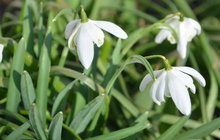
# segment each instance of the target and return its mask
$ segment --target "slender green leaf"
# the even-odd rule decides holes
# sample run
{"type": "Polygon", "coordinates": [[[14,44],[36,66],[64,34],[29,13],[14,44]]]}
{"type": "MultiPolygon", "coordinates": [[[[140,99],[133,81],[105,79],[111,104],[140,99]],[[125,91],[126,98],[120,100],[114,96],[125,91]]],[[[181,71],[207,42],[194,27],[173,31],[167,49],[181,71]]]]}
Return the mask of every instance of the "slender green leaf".
{"type": "Polygon", "coordinates": [[[1,126],[0,129],[0,136],[3,136],[5,132],[9,129],[11,128],[8,126],[1,126]]]}
{"type": "Polygon", "coordinates": [[[104,91],[103,87],[102,87],[94,82],[93,80],[81,73],[71,69],[61,67],[57,66],[53,66],[52,68],[51,66],[51,74],[58,74],[65,75],[65,76],[73,78],[78,79],[84,83],[92,89],[95,90],[99,91],[99,93],[104,93],[104,91]]]}
{"type": "Polygon", "coordinates": [[[64,113],[60,112],[52,119],[52,121],[49,127],[49,137],[48,135],[49,140],[61,140],[62,129],[63,119],[63,114],[64,113]]]}
{"type": "Polygon", "coordinates": [[[69,8],[65,8],[67,9],[62,9],[52,20],[52,22],[54,22],[61,16],[67,14],[73,14],[73,9],[69,8]]]}
{"type": "MultiPolygon", "coordinates": [[[[109,81],[114,73],[115,73],[118,67],[117,65],[120,64],[122,58],[120,54],[121,54],[122,44],[122,43],[121,39],[118,39],[117,43],[113,51],[112,58],[112,60],[110,64],[109,68],[102,67],[104,68],[104,71],[107,71],[104,78],[102,85],[105,86],[106,86],[109,81]]],[[[108,51],[107,49],[105,57],[108,53],[109,55],[109,49],[108,51]]]]}
{"type": "Polygon", "coordinates": [[[169,140],[173,139],[176,135],[182,128],[188,119],[188,117],[183,117],[181,118],[173,125],[161,135],[158,139],[159,140],[169,140]]]}
{"type": "Polygon", "coordinates": [[[209,93],[209,95],[206,108],[207,112],[208,119],[211,120],[213,119],[211,118],[213,118],[216,105],[216,103],[218,99],[218,84],[215,77],[213,73],[211,71],[210,77],[211,75],[211,85],[209,93]]]}
{"type": "Polygon", "coordinates": [[[21,94],[23,103],[26,110],[29,110],[30,107],[33,102],[34,102],[35,98],[35,91],[32,80],[29,74],[27,74],[29,73],[25,71],[22,73],[21,80],[21,94]]]}
{"type": "Polygon", "coordinates": [[[21,115],[17,113],[15,113],[5,110],[0,110],[0,115],[4,115],[6,119],[7,118],[13,118],[13,119],[22,123],[24,123],[28,121],[26,118],[21,115]]]}
{"type": "Polygon", "coordinates": [[[195,16],[192,10],[185,0],[174,0],[174,3],[176,3],[176,5],[181,9],[179,10],[184,11],[182,12],[188,16],[191,16],[189,17],[195,18],[195,16]]]}
{"type": "Polygon", "coordinates": [[[216,118],[218,119],[214,119],[214,120],[199,127],[191,130],[188,130],[188,131],[177,136],[176,139],[180,140],[193,139],[200,139],[206,136],[207,136],[215,130],[219,128],[220,128],[220,118],[216,118]]]}
{"type": "MultiPolygon", "coordinates": [[[[164,114],[159,118],[159,121],[165,123],[174,125],[172,124],[175,124],[180,118],[180,117],[172,115],[164,114]]],[[[196,129],[198,127],[202,126],[202,123],[191,119],[187,119],[189,120],[184,124],[185,129],[186,128],[196,129]]],[[[216,137],[219,138],[220,138],[220,132],[219,130],[215,130],[211,135],[216,137]]]]}
{"type": "Polygon", "coordinates": [[[144,28],[141,28],[137,30],[136,30],[132,33],[130,35],[122,45],[123,46],[125,46],[122,51],[122,57],[126,55],[128,51],[132,48],[137,41],[143,37],[149,34],[151,30],[155,28],[155,26],[158,26],[155,24],[152,25],[144,28]]]}
{"type": "Polygon", "coordinates": [[[110,80],[106,87],[106,93],[110,93],[109,92],[113,86],[115,82],[115,81],[121,73],[125,68],[127,65],[135,63],[139,63],[145,66],[145,67],[153,78],[154,79],[153,69],[152,68],[148,61],[142,56],[138,55],[134,55],[134,56],[129,57],[122,65],[114,74],[110,80]]]}
{"type": "Polygon", "coordinates": [[[71,138],[76,138],[76,140],[81,140],[81,137],[77,134],[76,134],[74,130],[68,126],[64,124],[63,125],[63,130],[64,130],[71,134],[71,138]]]}
{"type": "Polygon", "coordinates": [[[90,121],[92,120],[96,113],[102,105],[104,100],[105,95],[101,95],[99,96],[94,99],[88,104],[79,112],[76,115],[73,119],[70,125],[71,128],[74,129],[77,134],[83,132],[87,126],[90,121]]]}
{"type": "Polygon", "coordinates": [[[130,127],[126,128],[116,131],[106,134],[103,135],[90,138],[86,139],[89,140],[118,140],[123,139],[130,136],[135,134],[139,132],[148,127],[148,124],[144,123],[139,123],[135,125],[130,127]]]}
{"type": "Polygon", "coordinates": [[[57,98],[56,98],[52,108],[52,114],[53,116],[60,110],[58,110],[61,103],[66,96],[68,96],[69,91],[71,90],[73,86],[78,80],[75,80],[73,81],[66,86],[58,95],[57,98]]]}
{"type": "Polygon", "coordinates": [[[116,65],[120,62],[121,58],[121,57],[120,53],[122,48],[122,43],[121,39],[119,39],[113,52],[112,57],[112,62],[115,66],[116,65]]]}
{"type": "Polygon", "coordinates": [[[136,106],[128,99],[123,95],[115,89],[114,88],[111,92],[112,96],[118,100],[119,102],[120,103],[121,103],[123,107],[127,109],[134,117],[137,117],[138,116],[140,112],[136,106]]]}
{"type": "Polygon", "coordinates": [[[16,49],[13,57],[11,70],[10,75],[9,83],[8,87],[7,100],[6,109],[12,112],[16,112],[17,110],[18,105],[20,101],[20,86],[21,74],[23,70],[24,64],[24,57],[26,46],[24,39],[25,38],[22,38],[19,43],[16,49]]]}
{"type": "Polygon", "coordinates": [[[41,117],[39,113],[36,105],[34,104],[32,104],[32,105],[29,112],[29,119],[32,127],[38,138],[42,140],[47,140],[46,134],[44,130],[44,125],[43,127],[42,121],[40,117],[41,117]]]}
{"type": "Polygon", "coordinates": [[[27,45],[27,51],[31,54],[33,54],[34,38],[33,23],[33,16],[31,14],[30,6],[29,1],[31,0],[25,0],[23,12],[24,12],[23,15],[23,36],[27,45]]]}
{"type": "Polygon", "coordinates": [[[49,80],[50,73],[49,75],[50,70],[50,66],[51,64],[50,60],[50,56],[51,38],[52,40],[51,34],[49,28],[47,33],[43,47],[41,48],[39,64],[39,70],[37,83],[36,96],[36,105],[38,106],[39,112],[43,122],[43,126],[45,126],[46,122],[46,118],[47,102],[47,96],[49,80]]]}
{"type": "Polygon", "coordinates": [[[16,129],[5,138],[5,140],[13,140],[17,139],[30,127],[30,123],[28,122],[25,123],[16,129]]]}

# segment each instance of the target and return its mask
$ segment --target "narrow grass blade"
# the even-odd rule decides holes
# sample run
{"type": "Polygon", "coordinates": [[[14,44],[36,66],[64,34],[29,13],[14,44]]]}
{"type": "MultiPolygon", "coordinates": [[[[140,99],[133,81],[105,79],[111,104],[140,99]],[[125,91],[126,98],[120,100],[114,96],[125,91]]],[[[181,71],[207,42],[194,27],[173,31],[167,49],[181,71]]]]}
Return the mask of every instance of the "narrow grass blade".
{"type": "Polygon", "coordinates": [[[119,63],[121,60],[121,55],[120,55],[122,47],[122,42],[120,38],[117,42],[117,43],[112,55],[112,63],[115,65],[119,64],[119,63]]]}
{"type": "Polygon", "coordinates": [[[29,112],[29,119],[32,127],[38,138],[39,139],[43,140],[47,140],[46,134],[44,130],[44,125],[43,127],[42,121],[40,117],[40,115],[38,111],[37,106],[34,104],[32,104],[32,105],[29,112]]]}
{"type": "Polygon", "coordinates": [[[151,30],[155,28],[155,26],[158,26],[155,24],[152,25],[145,28],[142,28],[137,30],[132,33],[131,34],[126,41],[123,42],[122,46],[125,46],[122,51],[121,56],[122,54],[122,57],[126,55],[128,51],[132,48],[137,41],[143,37],[149,34],[151,30]]]}
{"type": "Polygon", "coordinates": [[[207,115],[209,120],[213,120],[211,119],[213,118],[216,107],[216,103],[218,99],[218,84],[216,79],[212,71],[211,73],[210,71],[211,75],[210,73],[211,79],[211,83],[208,99],[206,108],[207,112],[207,115]]]}
{"type": "Polygon", "coordinates": [[[12,112],[17,112],[17,108],[20,101],[20,86],[21,74],[23,70],[24,64],[24,57],[26,46],[24,39],[25,38],[22,38],[19,43],[16,49],[13,57],[11,70],[10,75],[9,83],[8,88],[7,98],[6,109],[12,112]]]}
{"type": "Polygon", "coordinates": [[[27,45],[27,52],[30,52],[28,53],[33,54],[34,50],[33,52],[34,44],[34,38],[33,23],[33,15],[32,17],[31,12],[30,8],[31,10],[29,3],[30,0],[25,0],[25,2],[23,12],[23,36],[27,45]]]}
{"type": "Polygon", "coordinates": [[[59,107],[65,97],[68,96],[69,91],[71,90],[73,86],[78,80],[75,80],[70,83],[60,92],[55,100],[55,101],[52,108],[52,116],[54,116],[59,110],[60,112],[59,107]]]}
{"type": "Polygon", "coordinates": [[[87,86],[96,91],[96,90],[100,92],[98,93],[104,93],[104,88],[98,84],[96,84],[93,80],[81,73],[77,71],[70,69],[57,66],[53,66],[52,68],[51,66],[51,74],[57,74],[64,75],[71,78],[78,79],[87,85],[87,86]]]}
{"type": "Polygon", "coordinates": [[[159,137],[158,140],[169,140],[173,139],[176,135],[182,128],[188,119],[188,117],[183,117],[181,118],[173,125],[159,137]]]}
{"type": "Polygon", "coordinates": [[[68,14],[71,15],[69,14],[73,14],[73,10],[71,8],[67,8],[62,10],[52,19],[52,22],[55,22],[60,16],[68,14]]]}
{"type": "Polygon", "coordinates": [[[186,131],[188,132],[183,133],[176,137],[176,139],[180,140],[193,139],[200,139],[206,136],[207,136],[215,130],[219,128],[220,128],[220,118],[216,118],[218,119],[214,119],[214,120],[199,127],[191,130],[186,131]]]}
{"type": "MultiPolygon", "coordinates": [[[[105,67],[105,72],[107,69],[107,71],[104,78],[102,85],[105,86],[106,86],[109,81],[111,78],[113,74],[114,74],[118,67],[118,64],[120,64],[122,58],[120,54],[121,54],[122,44],[122,43],[121,39],[118,39],[117,43],[113,51],[113,53],[111,57],[112,57],[112,60],[108,69],[106,68],[105,67]]],[[[109,53],[108,51],[107,53],[109,53]]]]}
{"type": "Polygon", "coordinates": [[[114,88],[111,92],[112,96],[118,100],[119,102],[120,103],[121,103],[123,107],[127,109],[134,117],[137,117],[138,116],[140,112],[136,106],[129,100],[123,95],[115,89],[114,88]]]}
{"type": "Polygon", "coordinates": [[[184,11],[182,12],[188,16],[191,16],[189,17],[195,18],[195,17],[194,13],[185,0],[174,0],[174,4],[175,2],[178,7],[179,8],[182,10],[180,11],[184,11]]]}
{"type": "Polygon", "coordinates": [[[78,113],[76,115],[73,119],[70,125],[71,128],[78,134],[84,131],[87,126],[89,123],[93,118],[98,110],[102,105],[105,97],[104,95],[101,95],[99,96],[94,99],[88,104],[78,113]]]}
{"type": "Polygon", "coordinates": [[[15,113],[5,110],[0,110],[0,116],[4,116],[4,117],[9,119],[12,118],[17,121],[20,121],[18,122],[24,123],[28,121],[25,117],[17,113],[15,113]]]}
{"type": "Polygon", "coordinates": [[[60,112],[52,119],[52,121],[49,127],[49,137],[48,135],[49,140],[61,140],[62,129],[63,119],[63,114],[64,113],[60,112]]]}
{"type": "Polygon", "coordinates": [[[6,140],[14,140],[19,138],[30,126],[29,122],[27,122],[25,123],[16,129],[8,135],[5,139],[6,140]]]}
{"type": "Polygon", "coordinates": [[[45,39],[44,45],[41,49],[40,55],[39,66],[38,80],[37,80],[36,105],[38,106],[39,112],[43,122],[43,126],[45,126],[46,120],[47,101],[48,83],[49,85],[50,67],[51,63],[50,60],[50,56],[51,38],[51,34],[49,30],[48,32],[45,39]]]}
{"type": "Polygon", "coordinates": [[[112,132],[108,134],[106,134],[99,136],[86,139],[88,140],[118,140],[126,138],[139,132],[146,128],[147,128],[148,125],[145,123],[139,123],[135,125],[130,127],[126,128],[116,131],[112,132]]]}
{"type": "Polygon", "coordinates": [[[31,106],[35,99],[35,91],[32,80],[29,74],[27,74],[29,73],[25,71],[22,73],[21,80],[21,94],[23,103],[26,110],[29,110],[30,106],[31,106]]]}
{"type": "Polygon", "coordinates": [[[148,61],[142,56],[138,55],[134,55],[134,56],[129,57],[122,65],[114,74],[110,80],[106,87],[106,93],[109,93],[115,82],[115,81],[121,73],[125,68],[127,65],[135,63],[139,63],[145,66],[145,67],[153,78],[154,79],[153,69],[152,68],[148,61]]]}

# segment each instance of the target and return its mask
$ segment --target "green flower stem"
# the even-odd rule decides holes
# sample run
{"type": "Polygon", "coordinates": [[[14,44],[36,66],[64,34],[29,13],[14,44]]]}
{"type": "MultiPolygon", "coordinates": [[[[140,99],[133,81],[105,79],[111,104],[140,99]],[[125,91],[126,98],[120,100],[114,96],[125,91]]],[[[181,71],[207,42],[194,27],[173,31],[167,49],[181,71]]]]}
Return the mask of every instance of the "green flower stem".
{"type": "Polygon", "coordinates": [[[84,6],[80,6],[80,12],[79,13],[81,20],[82,23],[88,22],[88,19],[83,7],[84,6]]]}
{"type": "Polygon", "coordinates": [[[155,80],[153,73],[153,69],[152,69],[150,64],[146,60],[143,56],[137,55],[136,56],[132,56],[127,59],[121,66],[114,74],[109,81],[105,89],[106,89],[106,94],[110,94],[109,93],[115,82],[118,77],[125,68],[127,65],[136,63],[143,64],[146,68],[147,70],[155,80]]]}
{"type": "Polygon", "coordinates": [[[168,70],[172,69],[172,67],[169,62],[168,59],[167,60],[164,56],[160,55],[152,55],[144,57],[147,59],[153,59],[158,58],[162,59],[165,65],[165,69],[168,70]]]}

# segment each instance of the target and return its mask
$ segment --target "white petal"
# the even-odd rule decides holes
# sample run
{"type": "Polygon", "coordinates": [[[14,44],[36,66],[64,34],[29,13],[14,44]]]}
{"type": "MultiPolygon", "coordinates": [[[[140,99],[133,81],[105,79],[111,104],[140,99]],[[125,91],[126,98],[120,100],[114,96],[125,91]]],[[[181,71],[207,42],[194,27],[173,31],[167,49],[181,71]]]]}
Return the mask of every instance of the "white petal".
{"type": "Polygon", "coordinates": [[[166,75],[164,81],[165,79],[165,86],[164,95],[167,97],[171,97],[168,85],[169,80],[167,72],[166,71],[166,75]]]}
{"type": "Polygon", "coordinates": [[[184,29],[186,33],[185,36],[185,37],[188,42],[192,41],[192,39],[199,33],[197,32],[201,32],[201,29],[199,29],[195,28],[191,21],[191,19],[187,18],[186,17],[182,23],[184,25],[184,29]]]}
{"type": "Polygon", "coordinates": [[[184,25],[182,22],[179,27],[179,38],[177,48],[177,50],[181,57],[182,58],[184,59],[186,57],[187,47],[187,42],[186,31],[184,30],[186,30],[184,25]]]}
{"type": "Polygon", "coordinates": [[[206,84],[206,82],[202,75],[194,69],[189,67],[174,67],[177,69],[185,73],[190,75],[194,78],[204,87],[206,84]]]}
{"type": "Polygon", "coordinates": [[[142,93],[146,87],[149,83],[150,82],[152,81],[152,78],[150,74],[147,74],[143,79],[140,84],[139,89],[142,93]]]}
{"type": "Polygon", "coordinates": [[[153,83],[151,88],[150,91],[153,101],[159,105],[160,105],[160,101],[158,100],[156,96],[157,96],[157,91],[160,81],[160,79],[156,79],[153,83]]]}
{"type": "MultiPolygon", "coordinates": [[[[143,79],[140,84],[139,89],[142,93],[146,87],[149,83],[150,82],[152,81],[152,78],[150,74],[147,74],[143,79]]],[[[158,70],[154,71],[154,76],[156,77],[163,71],[161,70],[158,70]]]]}
{"type": "Polygon", "coordinates": [[[80,20],[74,20],[70,22],[66,25],[65,32],[65,38],[68,39],[69,39],[69,38],[76,28],[77,26],[80,22],[80,20]]]}
{"type": "Polygon", "coordinates": [[[168,78],[166,77],[165,90],[164,96],[165,95],[167,97],[171,97],[168,85],[168,78]]]}
{"type": "Polygon", "coordinates": [[[161,30],[157,35],[155,39],[155,42],[159,44],[161,43],[171,34],[170,31],[169,31],[165,29],[161,29],[161,30]]]}
{"type": "Polygon", "coordinates": [[[4,47],[1,43],[0,46],[0,62],[2,62],[3,54],[3,49],[4,47]]]}
{"type": "Polygon", "coordinates": [[[175,68],[173,68],[173,72],[180,81],[188,88],[189,88],[192,93],[195,93],[196,91],[195,85],[193,83],[193,79],[188,75],[182,72],[175,68]]]}
{"type": "Polygon", "coordinates": [[[164,102],[166,100],[164,98],[166,82],[165,79],[166,81],[166,72],[163,72],[158,79],[160,81],[157,92],[156,96],[158,101],[160,102],[164,102]]]}
{"type": "Polygon", "coordinates": [[[75,36],[78,31],[79,27],[80,29],[81,24],[79,24],[81,23],[77,24],[73,31],[68,39],[68,47],[71,48],[73,47],[73,44],[75,36]]]}
{"type": "Polygon", "coordinates": [[[179,17],[178,16],[174,16],[174,17],[168,19],[164,22],[168,25],[167,26],[171,26],[169,27],[170,28],[166,27],[167,31],[168,29],[170,33],[167,37],[167,39],[171,44],[175,44],[177,41],[173,34],[175,33],[173,33],[174,31],[177,35],[179,32],[179,23],[180,25],[179,17]]]}
{"type": "Polygon", "coordinates": [[[188,25],[190,26],[196,30],[196,34],[199,35],[201,32],[201,27],[199,23],[193,19],[189,18],[184,18],[184,22],[188,25]]]}
{"type": "Polygon", "coordinates": [[[172,98],[176,106],[182,114],[187,115],[189,115],[191,111],[191,103],[190,98],[188,92],[186,88],[182,83],[183,82],[179,81],[178,80],[172,72],[168,72],[169,76],[168,75],[169,80],[168,85],[170,92],[172,98]]]}
{"type": "Polygon", "coordinates": [[[84,27],[86,23],[85,23],[83,24],[82,24],[77,33],[74,39],[74,42],[77,47],[77,51],[79,58],[79,59],[83,66],[87,69],[89,68],[93,60],[94,54],[94,45],[92,40],[87,31],[84,27]]]}
{"type": "Polygon", "coordinates": [[[103,45],[104,41],[104,34],[102,30],[95,25],[93,23],[89,22],[86,27],[86,29],[88,32],[94,43],[99,47],[103,45]]]}
{"type": "Polygon", "coordinates": [[[106,21],[99,21],[89,20],[92,22],[97,26],[102,29],[112,34],[117,37],[122,39],[126,39],[128,37],[126,33],[126,32],[123,31],[120,27],[113,23],[106,21]]]}

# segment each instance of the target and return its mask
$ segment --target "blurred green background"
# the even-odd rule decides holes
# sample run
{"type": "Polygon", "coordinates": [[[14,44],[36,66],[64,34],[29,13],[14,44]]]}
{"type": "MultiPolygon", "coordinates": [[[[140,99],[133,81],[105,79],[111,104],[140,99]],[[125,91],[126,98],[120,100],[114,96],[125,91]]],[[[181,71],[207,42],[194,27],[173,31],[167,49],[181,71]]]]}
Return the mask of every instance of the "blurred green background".
{"type": "MultiPolygon", "coordinates": [[[[178,139],[205,139],[209,140],[220,139],[220,122],[219,118],[220,112],[220,101],[218,96],[220,81],[220,7],[220,0],[55,0],[0,0],[0,43],[5,45],[2,62],[0,66],[0,139],[58,139],[62,135],[62,139],[93,139],[108,140],[125,139],[129,140],[178,139]],[[152,54],[160,54],[168,58],[173,65],[184,65],[196,68],[205,78],[208,85],[204,88],[198,85],[196,94],[191,94],[192,106],[192,113],[189,118],[181,116],[171,99],[167,98],[165,103],[159,106],[153,103],[148,91],[140,93],[138,89],[141,80],[148,72],[143,65],[135,64],[126,66],[116,79],[109,95],[101,96],[111,84],[111,80],[128,57],[134,55],[148,56],[152,54]],[[100,49],[96,49],[96,56],[91,71],[85,71],[79,62],[74,48],[68,49],[64,34],[65,27],[68,22],[78,17],[77,12],[79,5],[83,5],[88,17],[95,20],[105,20],[113,22],[123,28],[128,34],[129,38],[125,40],[119,40],[109,34],[105,33],[105,43],[100,49]],[[167,40],[158,45],[154,42],[154,38],[158,31],[153,25],[166,16],[176,12],[180,12],[187,17],[194,18],[202,25],[202,34],[195,38],[188,46],[188,57],[181,61],[176,51],[176,45],[171,45],[167,40]],[[62,134],[59,133],[62,128],[62,134]],[[34,101],[35,105],[31,105],[34,101]]],[[[163,64],[159,59],[150,61],[153,70],[163,68],[163,64]]]]}

